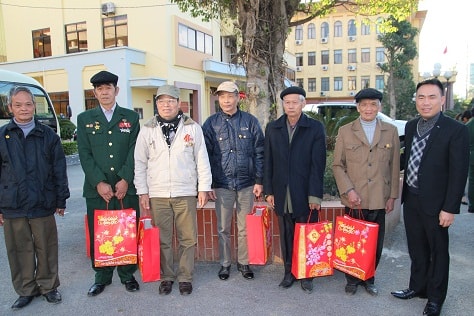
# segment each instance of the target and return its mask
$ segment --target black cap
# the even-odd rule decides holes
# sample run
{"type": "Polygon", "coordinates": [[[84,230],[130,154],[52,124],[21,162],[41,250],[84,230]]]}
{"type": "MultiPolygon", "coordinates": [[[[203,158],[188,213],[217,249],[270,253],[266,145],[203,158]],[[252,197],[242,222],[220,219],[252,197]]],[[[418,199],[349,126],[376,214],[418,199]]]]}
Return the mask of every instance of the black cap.
{"type": "Polygon", "coordinates": [[[90,81],[94,87],[101,84],[108,84],[113,83],[111,84],[117,85],[118,80],[118,76],[114,74],[107,71],[101,71],[91,77],[90,81]]]}
{"type": "Polygon", "coordinates": [[[377,99],[381,101],[382,101],[383,95],[381,92],[375,89],[371,88],[366,88],[361,90],[360,90],[354,97],[357,103],[358,103],[363,99],[377,99]]]}
{"type": "Polygon", "coordinates": [[[289,94],[298,94],[303,96],[306,97],[306,93],[304,89],[297,86],[292,86],[283,90],[280,95],[280,97],[283,101],[284,96],[288,95],[289,94]]]}

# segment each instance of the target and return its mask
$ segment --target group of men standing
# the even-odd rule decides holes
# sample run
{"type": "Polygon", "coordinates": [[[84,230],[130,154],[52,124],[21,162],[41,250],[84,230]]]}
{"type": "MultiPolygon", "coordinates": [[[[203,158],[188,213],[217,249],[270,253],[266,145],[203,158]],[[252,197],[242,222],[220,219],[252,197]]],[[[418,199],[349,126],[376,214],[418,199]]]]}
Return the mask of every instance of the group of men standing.
{"type": "MultiPolygon", "coordinates": [[[[118,76],[103,70],[90,79],[100,106],[82,113],[77,118],[77,136],[79,156],[85,175],[83,196],[86,200],[95,280],[87,296],[98,296],[112,281],[114,267],[94,267],[94,209],[133,208],[143,216],[150,216],[160,231],[161,279],[159,294],[170,294],[175,280],[182,295],[191,295],[197,234],[196,207],[202,207],[211,199],[215,201],[220,259],[219,279],[226,280],[230,277],[232,257],[230,238],[232,220],[235,208],[237,227],[237,269],[245,279],[254,279],[254,274],[249,265],[246,232],[246,216],[252,209],[255,198],[263,197],[277,214],[284,274],[280,287],[289,289],[296,280],[291,271],[295,222],[318,222],[318,215],[323,195],[323,180],[326,164],[326,137],[322,123],[302,114],[306,93],[301,87],[288,87],[280,93],[285,114],[265,127],[265,137],[257,118],[239,109],[239,88],[231,81],[222,82],[216,90],[221,111],[210,116],[202,127],[180,110],[180,90],[171,84],[159,87],[156,97],[157,114],[140,127],[138,114],[116,104],[118,76]],[[178,240],[178,269],[174,267],[172,238],[174,229],[178,240]]],[[[402,199],[409,252],[412,262],[409,289],[391,292],[397,298],[428,297],[423,315],[439,315],[446,295],[449,270],[448,229],[458,212],[466,178],[469,155],[467,128],[441,114],[441,106],[445,100],[443,87],[437,79],[420,82],[417,87],[416,104],[420,116],[406,125],[405,151],[400,161],[400,145],[396,128],[377,119],[383,94],[372,88],[362,89],[355,97],[360,118],[340,128],[336,143],[332,168],[346,213],[357,209],[365,220],[379,224],[376,258],[377,265],[382,253],[386,213],[391,212],[399,195],[399,170],[405,169],[402,199]]],[[[20,296],[11,308],[19,309],[29,304],[35,296],[43,294],[48,302],[57,303],[61,301],[57,271],[57,236],[54,213],[63,215],[68,192],[65,159],[58,136],[34,119],[34,96],[25,88],[16,88],[9,96],[9,108],[13,114],[12,122],[0,129],[0,185],[0,223],[5,229],[5,238],[14,288],[20,296]]],[[[134,276],[136,265],[117,266],[118,275],[127,292],[139,291],[139,285],[134,276]]],[[[373,278],[363,281],[347,275],[346,293],[354,295],[359,285],[372,295],[378,294],[373,278]]],[[[312,277],[300,281],[302,290],[310,294],[313,289],[312,277]]]]}

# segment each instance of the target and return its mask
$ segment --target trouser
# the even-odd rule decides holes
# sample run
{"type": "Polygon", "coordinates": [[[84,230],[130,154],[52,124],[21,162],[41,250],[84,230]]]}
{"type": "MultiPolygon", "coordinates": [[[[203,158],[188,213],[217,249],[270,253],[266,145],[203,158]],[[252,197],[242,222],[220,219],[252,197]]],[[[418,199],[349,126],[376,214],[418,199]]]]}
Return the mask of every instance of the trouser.
{"type": "MultiPolygon", "coordinates": [[[[385,230],[385,216],[386,212],[385,209],[373,210],[363,209],[361,210],[362,214],[359,214],[358,210],[352,210],[346,206],[345,210],[345,214],[349,215],[354,218],[364,220],[369,222],[376,223],[379,225],[376,250],[376,262],[375,266],[377,269],[382,253],[384,240],[385,230]]],[[[347,283],[352,284],[362,284],[360,283],[374,284],[376,278],[372,277],[364,281],[363,281],[355,277],[345,273],[347,283]]]]}
{"type": "MultiPolygon", "coordinates": [[[[108,205],[101,197],[95,198],[86,198],[87,215],[89,228],[91,257],[92,267],[95,272],[95,283],[102,284],[107,284],[111,282],[113,277],[113,273],[115,269],[115,266],[101,267],[95,267],[94,262],[94,241],[95,237],[94,230],[94,210],[119,210],[123,208],[133,208],[137,213],[137,218],[139,218],[139,206],[138,197],[134,195],[127,195],[123,198],[122,203],[116,198],[112,198],[108,205]]],[[[117,266],[117,272],[122,284],[135,278],[133,275],[137,269],[137,264],[132,264],[130,265],[123,265],[117,266]]]]}
{"type": "Polygon", "coordinates": [[[422,199],[417,195],[412,193],[407,190],[404,201],[403,212],[407,238],[408,249],[411,260],[411,270],[409,288],[418,293],[427,294],[428,300],[439,304],[443,304],[446,297],[448,285],[450,257],[449,254],[449,239],[448,228],[439,226],[439,216],[427,215],[422,209],[422,199]]]}
{"type": "Polygon", "coordinates": [[[238,234],[237,235],[238,248],[237,259],[239,264],[248,265],[248,259],[247,235],[246,224],[246,216],[252,211],[254,198],[253,191],[253,186],[251,186],[238,191],[225,189],[221,188],[215,189],[216,198],[215,205],[217,224],[219,246],[220,262],[222,266],[226,267],[230,266],[232,257],[231,250],[232,248],[230,242],[231,227],[234,210],[234,202],[236,211],[237,227],[238,234]]]}
{"type": "Polygon", "coordinates": [[[56,223],[54,215],[44,217],[29,219],[25,217],[4,220],[4,229],[5,241],[10,268],[13,286],[18,295],[23,296],[33,296],[39,294],[44,294],[56,289],[60,284],[58,274],[58,239],[56,223]]]}
{"type": "Polygon", "coordinates": [[[150,198],[151,212],[154,224],[160,229],[160,254],[161,258],[160,263],[162,273],[160,278],[164,281],[173,281],[177,278],[178,282],[192,282],[194,269],[195,250],[197,242],[197,217],[196,210],[197,198],[193,196],[185,196],[187,197],[167,198],[150,198]],[[178,242],[178,270],[175,274],[174,267],[174,255],[172,242],[173,232],[173,228],[175,229],[178,242]]]}
{"type": "MultiPolygon", "coordinates": [[[[284,266],[285,275],[289,274],[291,273],[293,248],[294,239],[295,223],[308,223],[308,215],[294,218],[292,214],[286,213],[282,216],[278,216],[278,222],[280,235],[280,239],[281,253],[284,266]]],[[[312,212],[309,220],[310,224],[318,221],[318,212],[312,212]]]]}

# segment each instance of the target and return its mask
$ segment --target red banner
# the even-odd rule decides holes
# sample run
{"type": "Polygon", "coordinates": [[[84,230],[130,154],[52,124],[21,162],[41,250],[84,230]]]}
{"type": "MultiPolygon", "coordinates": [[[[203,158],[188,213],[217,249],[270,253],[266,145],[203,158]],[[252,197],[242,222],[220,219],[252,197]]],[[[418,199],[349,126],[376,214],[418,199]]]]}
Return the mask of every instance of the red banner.
{"type": "Polygon", "coordinates": [[[133,264],[137,264],[137,232],[136,211],[132,209],[125,209],[121,210],[94,210],[94,263],[95,267],[112,266],[133,264]]]}
{"type": "Polygon", "coordinates": [[[336,223],[334,237],[334,250],[335,256],[332,262],[334,268],[353,276],[363,280],[367,280],[375,275],[375,270],[376,252],[378,231],[379,227],[378,224],[361,220],[355,219],[349,216],[345,215],[336,217],[336,223]]]}
{"type": "Polygon", "coordinates": [[[298,279],[326,276],[334,274],[331,264],[333,246],[332,241],[332,223],[328,221],[313,223],[295,223],[294,241],[292,259],[292,274],[298,279]]]}

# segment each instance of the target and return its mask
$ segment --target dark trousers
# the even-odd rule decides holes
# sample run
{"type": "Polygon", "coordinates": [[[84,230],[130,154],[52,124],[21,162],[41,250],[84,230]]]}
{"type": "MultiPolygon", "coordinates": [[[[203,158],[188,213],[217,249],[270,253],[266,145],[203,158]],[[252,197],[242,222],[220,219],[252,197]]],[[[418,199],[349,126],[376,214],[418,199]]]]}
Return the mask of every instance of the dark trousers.
{"type": "MultiPolygon", "coordinates": [[[[98,198],[86,198],[87,213],[88,219],[90,239],[90,243],[92,267],[95,272],[95,283],[104,284],[110,283],[112,281],[113,273],[115,266],[105,267],[95,267],[94,264],[94,210],[107,210],[107,203],[100,197],[98,198]]],[[[138,269],[136,264],[128,265],[117,266],[117,271],[122,283],[134,279],[133,273],[138,269]]],[[[137,220],[139,217],[139,204],[137,196],[126,195],[123,200],[123,208],[134,208],[137,212],[137,220]]],[[[113,210],[118,210],[122,209],[122,205],[118,199],[113,198],[108,205],[108,209],[113,210]]]]}
{"type": "Polygon", "coordinates": [[[449,239],[448,228],[444,228],[439,225],[439,217],[425,214],[422,210],[422,199],[417,195],[407,191],[405,197],[403,210],[409,255],[411,259],[411,271],[409,288],[418,293],[426,294],[429,300],[440,304],[444,303],[446,297],[448,285],[450,256],[449,255],[449,239]]]}
{"type": "MultiPolygon", "coordinates": [[[[308,216],[305,216],[293,218],[291,214],[286,213],[282,216],[278,216],[278,220],[280,236],[281,253],[285,271],[285,275],[289,274],[291,273],[293,248],[294,239],[295,223],[304,223],[308,222],[308,216]]],[[[309,222],[313,223],[318,221],[318,213],[319,212],[315,211],[311,213],[311,218],[309,222]]]]}
{"type": "Polygon", "coordinates": [[[44,217],[29,219],[24,217],[20,218],[5,219],[4,226],[5,241],[10,268],[13,286],[18,295],[23,296],[33,296],[39,294],[44,294],[56,289],[60,284],[58,274],[58,239],[56,223],[54,215],[44,217]]]}
{"type": "MultiPolygon", "coordinates": [[[[345,214],[349,215],[353,218],[359,219],[378,224],[379,226],[378,234],[377,238],[376,257],[376,269],[378,265],[381,257],[383,247],[385,231],[385,216],[386,212],[385,209],[375,210],[362,209],[360,213],[359,210],[352,210],[346,206],[345,210],[345,214]]],[[[363,281],[355,277],[345,273],[347,283],[352,284],[362,284],[360,283],[374,284],[375,278],[373,277],[363,281]]]]}

